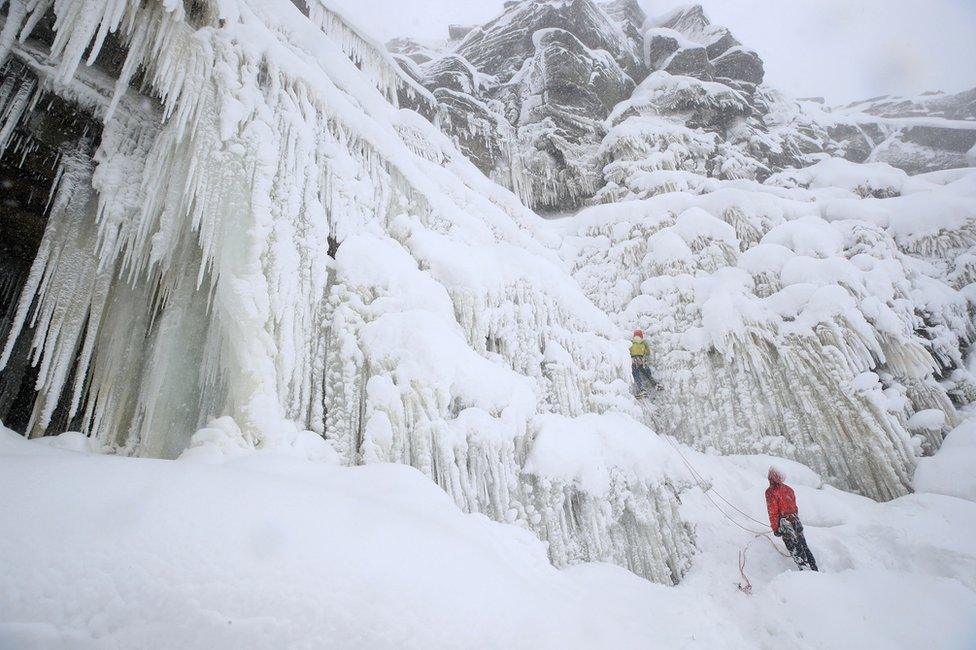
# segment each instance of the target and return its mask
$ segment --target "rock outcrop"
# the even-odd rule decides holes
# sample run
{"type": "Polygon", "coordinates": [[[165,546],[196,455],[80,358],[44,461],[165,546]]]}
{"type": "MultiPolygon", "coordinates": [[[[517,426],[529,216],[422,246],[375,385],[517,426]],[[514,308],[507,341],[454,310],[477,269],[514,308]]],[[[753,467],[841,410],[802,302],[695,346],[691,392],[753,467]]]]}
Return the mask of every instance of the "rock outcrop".
{"type": "Polygon", "coordinates": [[[839,156],[855,162],[884,161],[911,173],[976,164],[976,90],[956,95],[930,94],[911,99],[883,97],[833,110],[815,101],[790,99],[765,83],[764,63],[758,54],[741,43],[728,28],[712,23],[698,4],[649,20],[635,0],[525,0],[507,3],[501,15],[483,26],[450,29],[450,39],[439,46],[400,38],[388,46],[406,70],[437,97],[442,113],[441,126],[484,173],[516,192],[526,205],[541,210],[568,211],[590,203],[649,197],[660,192],[701,187],[700,178],[762,180],[782,169],[810,166],[825,156],[839,156]]]}

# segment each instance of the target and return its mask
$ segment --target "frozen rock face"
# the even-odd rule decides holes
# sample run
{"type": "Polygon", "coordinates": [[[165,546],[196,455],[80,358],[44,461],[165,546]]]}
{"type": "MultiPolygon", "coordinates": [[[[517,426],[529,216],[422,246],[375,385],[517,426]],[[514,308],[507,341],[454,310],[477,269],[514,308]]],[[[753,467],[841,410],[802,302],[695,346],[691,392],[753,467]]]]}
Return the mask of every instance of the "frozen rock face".
{"type": "MultiPolygon", "coordinates": [[[[678,189],[700,191],[706,179],[763,179],[784,169],[810,166],[825,156],[842,157],[855,162],[883,161],[912,173],[975,165],[976,121],[972,114],[972,91],[955,96],[933,95],[912,99],[882,98],[834,110],[815,102],[791,100],[764,83],[764,65],[759,56],[739,42],[727,28],[712,24],[698,4],[649,20],[634,0],[620,0],[600,4],[589,1],[538,0],[510,3],[498,18],[469,32],[462,41],[443,44],[444,62],[460,60],[488,81],[467,92],[435,75],[416,77],[436,95],[446,116],[440,124],[484,173],[513,190],[531,208],[566,211],[586,204],[644,198],[678,189]]],[[[390,47],[405,52],[402,41],[390,47]]],[[[412,61],[399,59],[407,70],[412,61]]]]}
{"type": "Polygon", "coordinates": [[[756,53],[741,46],[728,29],[711,23],[700,5],[693,5],[654,19],[655,25],[644,36],[649,39],[646,62],[655,69],[662,69],[672,73],[691,76],[706,80],[716,77],[735,83],[743,82],[754,86],[762,83],[764,74],[762,61],[756,53]],[[677,46],[670,60],[650,59],[655,40],[672,39],[677,46]],[[695,66],[675,67],[675,61],[681,59],[701,61],[695,66]]]}
{"type": "MultiPolygon", "coordinates": [[[[976,89],[956,94],[931,93],[909,98],[888,96],[851,104],[828,112],[820,117],[832,138],[853,140],[858,153],[848,158],[855,161],[885,162],[912,174],[976,165],[976,89]]],[[[815,114],[818,108],[812,105],[809,110],[815,114]]]]}
{"type": "MultiPolygon", "coordinates": [[[[524,0],[512,4],[496,19],[471,31],[457,47],[457,52],[480,70],[496,75],[504,81],[512,78],[521,68],[524,62],[536,54],[535,33],[540,30],[559,29],[574,35],[587,48],[610,53],[624,71],[632,77],[639,76],[641,68],[639,53],[621,26],[593,0],[524,0]]],[[[617,2],[613,12],[633,30],[640,10],[636,6],[617,2]]]]}
{"type": "Polygon", "coordinates": [[[511,81],[499,89],[498,96],[515,125],[521,170],[513,180],[519,194],[534,199],[529,203],[539,209],[568,209],[594,193],[598,187],[599,175],[595,173],[597,152],[594,144],[604,133],[602,120],[618,102],[629,96],[634,82],[605,51],[589,49],[571,33],[556,29],[535,32],[536,53],[511,81]]]}
{"type": "Polygon", "coordinates": [[[959,422],[955,405],[968,403],[973,377],[965,369],[965,354],[975,337],[970,285],[962,292],[953,289],[953,263],[966,248],[976,203],[976,174],[913,179],[888,165],[864,166],[830,158],[810,170],[796,170],[771,178],[768,186],[715,180],[703,195],[675,191],[635,204],[618,203],[585,210],[570,225],[575,235],[566,245],[578,280],[597,305],[616,317],[621,328],[641,327],[647,335],[662,392],[654,424],[698,448],[726,453],[768,453],[795,459],[817,469],[835,485],[883,500],[909,492],[917,455],[931,452],[947,422],[959,422]]]}
{"type": "Polygon", "coordinates": [[[938,117],[950,120],[976,120],[976,88],[955,94],[932,92],[913,97],[885,96],[853,103],[839,110],[861,112],[885,118],[914,117],[938,117]]]}
{"type": "Polygon", "coordinates": [[[737,46],[726,50],[711,61],[715,77],[743,82],[756,85],[762,83],[764,76],[764,69],[762,61],[755,52],[737,46]]]}
{"type": "MultiPolygon", "coordinates": [[[[586,298],[563,267],[539,218],[482,174],[429,121],[397,106],[400,95],[437,118],[437,103],[450,96],[465,97],[494,82],[456,58],[433,59],[404,71],[383,50],[322,3],[301,7],[261,0],[194,4],[193,11],[153,1],[105,5],[93,0],[10,5],[1,30],[0,145],[2,181],[16,186],[28,245],[3,266],[5,295],[15,297],[2,324],[0,419],[32,438],[76,429],[116,453],[156,457],[234,455],[259,447],[329,462],[411,464],[435,481],[464,509],[526,527],[548,541],[552,561],[610,560],[664,584],[678,582],[693,551],[691,532],[677,514],[678,492],[685,484],[665,444],[636,419],[641,412],[629,393],[627,351],[617,346],[614,324],[586,298]],[[433,78],[443,91],[436,97],[417,82],[433,78]]],[[[575,65],[559,57],[581,47],[573,36],[555,29],[537,38],[540,67],[525,70],[546,92],[559,93],[541,65],[575,65]]],[[[586,72],[605,75],[608,86],[627,81],[615,59],[599,52],[586,72]]],[[[595,99],[585,97],[566,112],[595,109],[595,99]]]]}
{"type": "MultiPolygon", "coordinates": [[[[628,97],[645,73],[640,32],[645,17],[637,4],[631,0],[601,6],[589,0],[532,0],[510,4],[499,18],[470,31],[461,42],[447,48],[440,61],[423,62],[422,69],[410,72],[437,97],[444,114],[441,127],[455,138],[462,151],[486,174],[514,191],[530,207],[548,210],[569,210],[594,194],[601,183],[597,150],[606,130],[603,121],[615,105],[628,97]],[[464,89],[432,71],[443,66],[469,69],[470,76],[481,81],[464,89]]],[[[412,60],[398,59],[409,72],[418,58],[397,42],[392,51],[406,53],[412,60]]]]}

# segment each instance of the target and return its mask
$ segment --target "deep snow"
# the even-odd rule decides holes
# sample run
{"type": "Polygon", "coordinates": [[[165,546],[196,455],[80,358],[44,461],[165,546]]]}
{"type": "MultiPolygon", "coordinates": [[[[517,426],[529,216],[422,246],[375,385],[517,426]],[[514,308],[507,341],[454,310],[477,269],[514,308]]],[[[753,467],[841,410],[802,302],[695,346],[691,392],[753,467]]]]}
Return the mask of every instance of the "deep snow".
{"type": "MultiPolygon", "coordinates": [[[[698,488],[685,493],[681,514],[694,523],[700,551],[680,587],[649,583],[611,564],[581,564],[559,571],[548,562],[543,544],[526,530],[459,511],[446,495],[415,469],[386,463],[350,469],[261,451],[218,463],[125,458],[92,453],[90,444],[72,434],[30,442],[5,429],[0,438],[0,577],[0,648],[461,648],[912,648],[967,649],[976,643],[976,510],[972,492],[957,497],[923,492],[881,504],[822,485],[818,475],[796,463],[765,457],[717,457],[682,451],[719,494],[761,521],[764,470],[772,461],[785,470],[796,490],[810,543],[824,572],[798,572],[769,543],[733,526],[706,502],[698,488]],[[754,588],[752,597],[738,591],[737,553],[748,543],[746,573],[754,588]]],[[[918,471],[934,464],[948,485],[963,481],[976,460],[972,423],[951,433],[944,449],[918,471]]],[[[932,480],[919,476],[920,491],[932,480]]]]}

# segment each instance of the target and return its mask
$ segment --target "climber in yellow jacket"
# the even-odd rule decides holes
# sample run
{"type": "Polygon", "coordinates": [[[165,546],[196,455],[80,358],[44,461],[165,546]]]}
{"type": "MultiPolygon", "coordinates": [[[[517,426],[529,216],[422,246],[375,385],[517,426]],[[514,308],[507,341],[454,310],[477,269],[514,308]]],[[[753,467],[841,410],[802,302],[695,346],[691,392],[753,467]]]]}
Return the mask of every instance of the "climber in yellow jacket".
{"type": "Polygon", "coordinates": [[[644,338],[643,330],[638,329],[634,331],[630,347],[630,352],[632,363],[632,372],[638,397],[644,396],[649,388],[653,387],[655,383],[651,374],[649,362],[649,348],[644,338]]]}

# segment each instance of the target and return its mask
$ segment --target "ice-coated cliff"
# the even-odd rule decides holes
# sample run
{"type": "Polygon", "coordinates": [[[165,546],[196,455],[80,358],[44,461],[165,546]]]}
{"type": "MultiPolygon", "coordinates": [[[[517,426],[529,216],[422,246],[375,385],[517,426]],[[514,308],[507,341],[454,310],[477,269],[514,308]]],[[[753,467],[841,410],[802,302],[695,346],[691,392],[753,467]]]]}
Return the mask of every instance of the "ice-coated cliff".
{"type": "Polygon", "coordinates": [[[633,417],[640,413],[629,393],[627,360],[611,321],[587,299],[566,272],[540,219],[481,173],[420,114],[397,108],[398,94],[429,104],[435,100],[325,2],[299,8],[268,1],[183,4],[70,0],[53,3],[10,3],[2,31],[6,57],[0,94],[5,173],[30,187],[20,211],[46,222],[35,248],[10,263],[8,296],[20,294],[4,325],[2,418],[32,437],[76,429],[115,453],[160,457],[238,453],[257,447],[352,464],[385,461],[412,464],[438,483],[462,508],[523,525],[547,540],[553,561],[610,560],[668,584],[680,579],[692,551],[690,531],[676,513],[678,479],[668,448],[633,417]],[[55,111],[72,115],[76,128],[57,133],[44,120],[55,111]]]}
{"type": "Polygon", "coordinates": [[[513,190],[530,208],[565,212],[596,202],[613,202],[678,190],[701,191],[696,177],[761,180],[784,169],[808,166],[829,155],[855,162],[885,162],[912,173],[976,165],[976,125],[971,91],[952,95],[933,93],[913,98],[885,97],[831,109],[816,99],[794,100],[765,82],[764,62],[727,28],[711,22],[700,5],[691,5],[651,18],[635,0],[524,0],[508,3],[499,17],[439,45],[399,39],[389,45],[400,66],[434,95],[445,116],[440,125],[487,175],[513,190]]]}
{"type": "Polygon", "coordinates": [[[677,583],[694,553],[693,534],[677,509],[692,480],[663,433],[710,454],[770,454],[801,461],[834,485],[884,501],[907,493],[918,458],[934,453],[976,391],[966,358],[972,345],[976,271],[976,180],[964,145],[975,130],[962,100],[881,101],[835,110],[786,98],[765,84],[759,58],[695,6],[650,21],[632,1],[546,0],[515,2],[486,26],[456,30],[442,50],[401,40],[392,55],[344,19],[328,0],[298,6],[267,0],[187,3],[125,0],[7,0],[0,36],[0,175],[14,198],[3,205],[6,254],[0,262],[0,420],[31,438],[77,430],[111,453],[165,458],[231,456],[259,448],[350,465],[383,462],[411,464],[437,483],[465,510],[523,526],[545,540],[554,563],[611,560],[657,582],[677,583]],[[634,326],[647,331],[661,393],[640,405],[631,395],[626,339],[634,326]],[[572,209],[594,204],[574,217],[546,223],[529,208],[572,209]]]}

